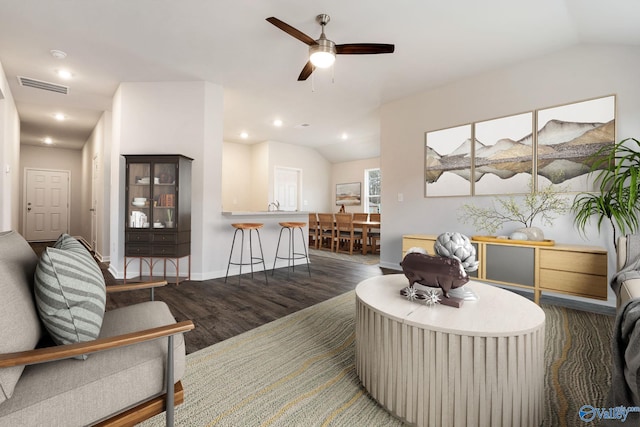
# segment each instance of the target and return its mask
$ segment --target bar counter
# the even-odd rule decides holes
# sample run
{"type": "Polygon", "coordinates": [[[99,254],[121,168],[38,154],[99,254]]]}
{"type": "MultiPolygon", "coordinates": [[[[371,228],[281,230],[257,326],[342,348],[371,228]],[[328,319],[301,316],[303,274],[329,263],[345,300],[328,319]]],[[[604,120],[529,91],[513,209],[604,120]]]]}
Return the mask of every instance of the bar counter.
{"type": "MultiPolygon", "coordinates": [[[[302,239],[308,252],[308,211],[222,211],[222,215],[228,225],[222,230],[225,234],[220,236],[220,244],[229,248],[225,251],[227,258],[231,247],[234,229],[230,224],[243,222],[252,223],[264,223],[263,227],[259,229],[264,257],[267,270],[271,270],[274,265],[275,253],[281,228],[279,222],[303,222],[307,224],[303,229],[303,239],[297,229],[294,235],[296,252],[301,251],[302,239]]],[[[288,234],[284,231],[281,244],[280,253],[285,254],[288,247],[288,234]]],[[[232,265],[228,276],[238,275],[239,267],[232,265]]],[[[276,268],[287,267],[287,260],[278,260],[276,268]]],[[[249,258],[248,237],[246,237],[245,248],[245,259],[249,258]]],[[[262,271],[262,264],[255,264],[254,271],[262,271]]],[[[306,260],[296,260],[296,266],[306,264],[306,260]]],[[[251,270],[245,265],[242,270],[243,274],[251,270]]],[[[255,280],[264,280],[263,276],[258,275],[255,280]]],[[[254,241],[254,251],[258,243],[254,241]]],[[[303,270],[306,274],[306,266],[303,270]]]]}

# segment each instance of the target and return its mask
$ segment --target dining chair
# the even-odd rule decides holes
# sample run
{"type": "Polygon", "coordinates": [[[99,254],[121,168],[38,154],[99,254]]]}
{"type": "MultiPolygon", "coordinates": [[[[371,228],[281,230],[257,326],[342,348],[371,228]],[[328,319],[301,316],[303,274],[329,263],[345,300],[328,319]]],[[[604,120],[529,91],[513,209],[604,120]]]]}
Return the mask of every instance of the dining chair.
{"type": "Polygon", "coordinates": [[[356,240],[362,240],[362,233],[354,231],[353,216],[351,213],[343,213],[345,214],[335,213],[336,235],[335,234],[336,245],[335,252],[348,252],[351,256],[353,253],[353,247],[356,240]]]}
{"type": "MultiPolygon", "coordinates": [[[[365,212],[365,213],[359,212],[361,213],[355,212],[357,213],[353,213],[353,218],[354,222],[357,221],[368,221],[369,219],[369,214],[365,212]]],[[[358,250],[362,249],[362,244],[364,244],[367,242],[362,242],[362,240],[355,242],[354,249],[358,250]]],[[[354,224],[354,230],[357,232],[363,233],[363,227],[356,224],[354,224]]]]}
{"type": "MultiPolygon", "coordinates": [[[[380,247],[380,228],[371,228],[368,233],[369,245],[373,254],[379,253],[380,247]]],[[[381,222],[381,213],[369,213],[369,221],[376,222],[381,222]]]]}
{"type": "Polygon", "coordinates": [[[368,221],[369,217],[369,214],[367,213],[353,213],[353,220],[356,221],[368,221]]]}
{"type": "Polygon", "coordinates": [[[318,236],[319,232],[318,223],[318,218],[317,213],[313,213],[309,213],[308,229],[309,247],[317,249],[319,245],[319,241],[318,236]]]}
{"type": "Polygon", "coordinates": [[[317,213],[318,219],[318,249],[333,251],[334,245],[334,238],[335,234],[334,229],[334,217],[332,213],[317,213]]]}

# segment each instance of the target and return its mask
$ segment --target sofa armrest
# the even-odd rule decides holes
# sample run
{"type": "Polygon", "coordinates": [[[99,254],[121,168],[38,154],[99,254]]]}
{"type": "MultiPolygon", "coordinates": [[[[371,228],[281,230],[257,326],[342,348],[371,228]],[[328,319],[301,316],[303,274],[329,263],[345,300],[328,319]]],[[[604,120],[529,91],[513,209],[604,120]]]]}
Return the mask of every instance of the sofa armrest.
{"type": "Polygon", "coordinates": [[[167,281],[144,282],[127,284],[112,285],[106,286],[107,293],[113,293],[118,292],[135,290],[144,289],[152,289],[156,287],[159,287],[167,285],[167,281]]]}
{"type": "Polygon", "coordinates": [[[28,351],[0,354],[0,368],[24,365],[29,365],[64,359],[125,346],[181,333],[188,332],[196,327],[191,320],[186,320],[178,323],[111,337],[98,339],[86,342],[35,349],[28,351]]]}
{"type": "Polygon", "coordinates": [[[629,300],[640,298],[640,279],[628,279],[622,282],[617,297],[617,308],[618,310],[626,304],[629,300]]]}

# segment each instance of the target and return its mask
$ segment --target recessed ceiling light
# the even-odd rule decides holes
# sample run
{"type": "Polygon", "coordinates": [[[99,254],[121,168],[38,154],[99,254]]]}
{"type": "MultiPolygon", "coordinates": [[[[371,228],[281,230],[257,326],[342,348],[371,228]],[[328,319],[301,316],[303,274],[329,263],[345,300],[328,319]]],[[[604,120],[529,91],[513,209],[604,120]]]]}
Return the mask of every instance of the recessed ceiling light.
{"type": "Polygon", "coordinates": [[[67,54],[63,51],[55,49],[54,49],[50,51],[50,52],[53,57],[57,59],[62,59],[66,58],[67,54]]]}
{"type": "Polygon", "coordinates": [[[273,121],[273,125],[277,127],[281,127],[283,124],[282,120],[278,119],[276,119],[273,121]]]}
{"type": "Polygon", "coordinates": [[[54,116],[55,119],[59,121],[61,121],[65,120],[66,116],[62,113],[56,113],[54,116]]]}
{"type": "Polygon", "coordinates": [[[240,137],[243,139],[247,139],[249,135],[248,134],[248,133],[243,131],[243,132],[240,133],[240,137]]]}
{"type": "Polygon", "coordinates": [[[51,137],[45,137],[43,140],[44,143],[49,145],[53,143],[53,141],[51,137]]]}
{"type": "Polygon", "coordinates": [[[64,69],[60,69],[56,71],[56,74],[61,78],[65,79],[69,79],[72,77],[72,73],[69,71],[64,69]]]}
{"type": "Polygon", "coordinates": [[[341,138],[343,140],[347,140],[348,138],[348,134],[346,133],[342,133],[341,138]]]}

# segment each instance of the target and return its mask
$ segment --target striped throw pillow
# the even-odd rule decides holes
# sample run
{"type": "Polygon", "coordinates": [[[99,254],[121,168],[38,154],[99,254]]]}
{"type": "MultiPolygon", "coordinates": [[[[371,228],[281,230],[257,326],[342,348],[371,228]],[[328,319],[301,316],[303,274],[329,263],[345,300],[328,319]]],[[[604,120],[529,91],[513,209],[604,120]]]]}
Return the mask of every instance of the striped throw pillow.
{"type": "Polygon", "coordinates": [[[60,236],[53,246],[53,247],[57,249],[78,251],[83,252],[88,252],[84,245],[75,238],[65,233],[60,236]]]}
{"type": "Polygon", "coordinates": [[[41,319],[46,329],[57,344],[66,344],[89,341],[97,338],[101,328],[106,304],[106,289],[103,275],[99,267],[87,250],[78,242],[82,250],[73,244],[65,249],[60,249],[53,247],[47,248],[43,253],[36,268],[35,277],[35,295],[36,305],[41,319]]]}

